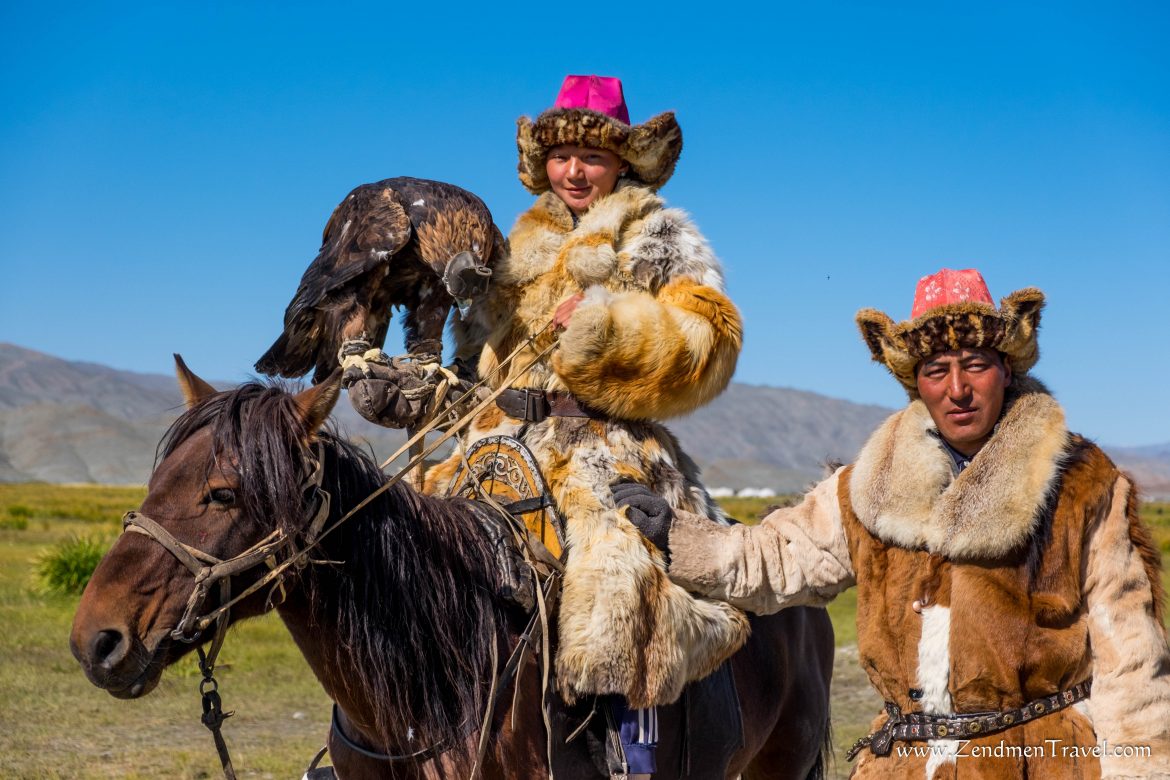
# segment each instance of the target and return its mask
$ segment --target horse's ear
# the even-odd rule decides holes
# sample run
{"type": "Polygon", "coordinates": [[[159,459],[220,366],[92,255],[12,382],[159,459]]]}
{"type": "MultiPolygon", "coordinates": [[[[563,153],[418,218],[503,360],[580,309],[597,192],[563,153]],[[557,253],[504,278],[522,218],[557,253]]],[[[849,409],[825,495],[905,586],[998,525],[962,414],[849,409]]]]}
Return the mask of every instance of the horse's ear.
{"type": "Polygon", "coordinates": [[[217,392],[209,383],[195,375],[188,367],[178,353],[174,353],[176,368],[176,374],[179,386],[188,408],[192,407],[205,398],[217,392]]]}
{"type": "Polygon", "coordinates": [[[324,381],[305,390],[293,396],[306,431],[313,434],[323,425],[331,412],[339,397],[341,388],[342,371],[339,367],[324,381]]]}

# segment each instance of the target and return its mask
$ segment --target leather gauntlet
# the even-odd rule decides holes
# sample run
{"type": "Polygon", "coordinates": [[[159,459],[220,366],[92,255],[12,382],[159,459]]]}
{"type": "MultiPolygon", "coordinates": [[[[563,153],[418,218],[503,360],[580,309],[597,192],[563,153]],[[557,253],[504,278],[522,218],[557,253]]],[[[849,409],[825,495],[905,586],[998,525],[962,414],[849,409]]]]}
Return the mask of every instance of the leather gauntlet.
{"type": "Polygon", "coordinates": [[[401,370],[386,366],[371,364],[367,374],[351,378],[347,375],[347,386],[351,405],[366,420],[385,427],[398,428],[413,427],[423,421],[435,388],[424,381],[412,370],[401,370]]]}
{"type": "MultiPolygon", "coordinates": [[[[347,388],[351,404],[363,418],[378,425],[394,428],[415,428],[424,425],[429,411],[435,407],[437,394],[447,376],[433,364],[420,363],[405,357],[390,358],[387,364],[368,362],[358,370],[348,370],[343,377],[343,383],[347,388]]],[[[456,408],[453,403],[464,395],[473,382],[464,367],[457,363],[452,372],[458,381],[449,381],[444,397],[438,400],[437,414],[454,420],[472,406],[476,399],[472,397],[456,408]]]]}

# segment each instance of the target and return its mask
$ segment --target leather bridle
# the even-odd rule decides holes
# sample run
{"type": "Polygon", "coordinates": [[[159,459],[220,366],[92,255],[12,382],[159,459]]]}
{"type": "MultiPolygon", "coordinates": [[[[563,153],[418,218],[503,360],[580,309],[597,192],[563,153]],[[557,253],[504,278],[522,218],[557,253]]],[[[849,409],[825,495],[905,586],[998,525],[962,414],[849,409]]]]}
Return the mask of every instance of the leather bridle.
{"type": "MultiPolygon", "coordinates": [[[[300,483],[312,516],[299,550],[287,532],[279,528],[237,556],[223,560],[184,543],[151,518],[133,510],[123,516],[123,530],[144,535],[159,543],[190,571],[196,580],[185,609],[170,635],[172,639],[186,643],[199,643],[205,630],[213,623],[217,626],[208,651],[204,651],[201,643],[196,645],[203,677],[200,686],[203,708],[202,722],[212,732],[226,779],[237,780],[220,727],[233,713],[223,713],[213,666],[226,635],[231,607],[271,584],[270,594],[282,589],[289,568],[300,570],[315,561],[309,555],[322,539],[383,494],[490,405],[510,386],[511,375],[420,453],[412,448],[442,421],[437,414],[382,464],[382,469],[410,448],[413,456],[403,469],[326,527],[332,496],[321,487],[323,478],[323,448],[317,441],[315,454],[306,458],[306,478],[300,483]],[[263,563],[270,567],[268,572],[233,598],[230,579],[263,563]],[[199,612],[212,588],[219,586],[220,605],[199,616],[199,612]],[[284,560],[276,561],[279,551],[285,550],[284,560]]],[[[538,610],[505,666],[503,683],[511,680],[531,649],[544,657],[541,691],[549,690],[549,650],[547,593],[550,603],[559,591],[559,564],[542,588],[536,587],[538,610]]],[[[539,336],[553,328],[551,321],[519,345],[489,373],[489,377],[505,369],[539,336]]],[[[489,725],[502,688],[493,644],[493,683],[483,726],[489,725]]],[[[482,763],[489,729],[482,726],[473,777],[482,763]]],[[[557,346],[557,338],[532,358],[521,373],[528,370],[557,346]]],[[[484,376],[456,401],[456,405],[470,398],[489,380],[484,376]]],[[[382,755],[383,760],[399,760],[397,756],[382,755]]],[[[408,760],[424,760],[431,756],[407,757],[408,760]]],[[[348,744],[353,740],[337,730],[348,744]]],[[[450,745],[442,745],[436,753],[449,749],[450,745]]]]}
{"type": "Polygon", "coordinates": [[[226,635],[232,606],[272,583],[269,598],[277,591],[284,595],[284,579],[290,567],[300,570],[313,561],[307,556],[319,540],[330,510],[331,496],[323,487],[323,450],[318,441],[314,454],[306,458],[306,475],[301,484],[301,491],[311,509],[312,518],[304,535],[305,546],[298,550],[293,539],[282,529],[277,529],[242,553],[227,559],[221,559],[178,540],[170,531],[148,516],[136,511],[127,512],[123,518],[123,530],[149,537],[169,552],[193,574],[194,584],[183,614],[168,635],[174,640],[189,644],[195,643],[203,678],[199,686],[203,710],[202,721],[212,733],[226,779],[232,780],[236,778],[226,744],[220,731],[223,721],[234,713],[224,713],[214,674],[214,665],[226,635]],[[267,565],[270,571],[234,598],[231,591],[232,577],[250,570],[262,564],[267,565]],[[213,588],[219,588],[219,605],[202,615],[200,611],[213,588]],[[215,631],[208,650],[204,651],[201,640],[206,629],[213,624],[215,631]],[[284,561],[277,562],[277,554],[285,552],[284,561]]]}

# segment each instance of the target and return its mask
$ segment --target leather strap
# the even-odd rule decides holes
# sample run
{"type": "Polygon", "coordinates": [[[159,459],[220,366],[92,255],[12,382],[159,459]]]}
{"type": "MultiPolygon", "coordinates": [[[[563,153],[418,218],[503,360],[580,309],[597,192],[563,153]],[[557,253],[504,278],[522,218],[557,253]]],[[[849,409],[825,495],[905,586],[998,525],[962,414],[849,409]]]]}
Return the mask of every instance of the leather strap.
{"type": "MultiPolygon", "coordinates": [[[[491,733],[495,707],[515,678],[523,665],[527,649],[531,648],[536,652],[541,652],[537,645],[543,636],[544,624],[540,610],[535,610],[502,669],[493,674],[493,684],[484,721],[478,725],[481,733],[491,733]]],[[[373,750],[360,744],[347,734],[342,726],[339,707],[335,701],[332,710],[331,729],[345,747],[371,759],[390,763],[403,762],[421,763],[441,755],[476,732],[475,724],[467,724],[458,737],[447,739],[429,747],[408,754],[392,754],[373,750]]],[[[559,586],[558,578],[554,576],[545,581],[542,592],[550,598],[559,586]]],[[[314,760],[314,766],[328,749],[327,747],[314,760]]]]}
{"type": "Polygon", "coordinates": [[[558,391],[545,391],[525,388],[504,390],[496,399],[496,405],[510,417],[528,422],[540,422],[550,416],[579,417],[598,419],[606,419],[607,415],[582,404],[570,393],[558,391]]]}
{"type": "Polygon", "coordinates": [[[948,715],[935,715],[923,713],[903,713],[896,704],[889,702],[885,704],[887,719],[880,729],[856,742],[847,754],[847,759],[851,761],[867,745],[873,754],[880,756],[889,755],[894,741],[923,741],[937,739],[971,739],[1001,732],[1066,708],[1089,697],[1091,689],[1091,679],[1077,684],[1068,689],[1030,702],[1018,708],[1000,712],[948,715]]]}

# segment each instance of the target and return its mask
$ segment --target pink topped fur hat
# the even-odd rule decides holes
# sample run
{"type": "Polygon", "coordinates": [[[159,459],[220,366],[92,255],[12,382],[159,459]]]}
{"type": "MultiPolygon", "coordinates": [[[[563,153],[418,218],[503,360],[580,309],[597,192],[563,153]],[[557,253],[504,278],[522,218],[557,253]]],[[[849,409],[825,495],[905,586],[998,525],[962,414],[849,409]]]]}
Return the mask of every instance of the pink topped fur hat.
{"type": "Polygon", "coordinates": [[[535,121],[523,116],[518,121],[517,143],[519,155],[518,171],[521,182],[535,195],[550,190],[545,164],[549,150],[561,143],[609,150],[630,164],[629,177],[655,190],[663,186],[672,174],[682,148],[681,130],[672,112],[664,112],[640,125],[631,126],[620,80],[612,77],[570,75],[565,78],[553,107],[540,114],[535,121]]]}
{"type": "Polygon", "coordinates": [[[943,269],[936,273],[923,277],[918,282],[910,320],[897,324],[887,315],[874,309],[863,309],[856,314],[856,321],[875,361],[883,363],[904,386],[912,398],[918,398],[916,371],[920,362],[936,353],[969,347],[994,349],[1002,354],[1016,376],[1023,376],[1039,359],[1037,335],[1045,295],[1037,288],[1023,288],[1002,299],[997,311],[982,275],[975,269],[959,270],[943,269]]]}

